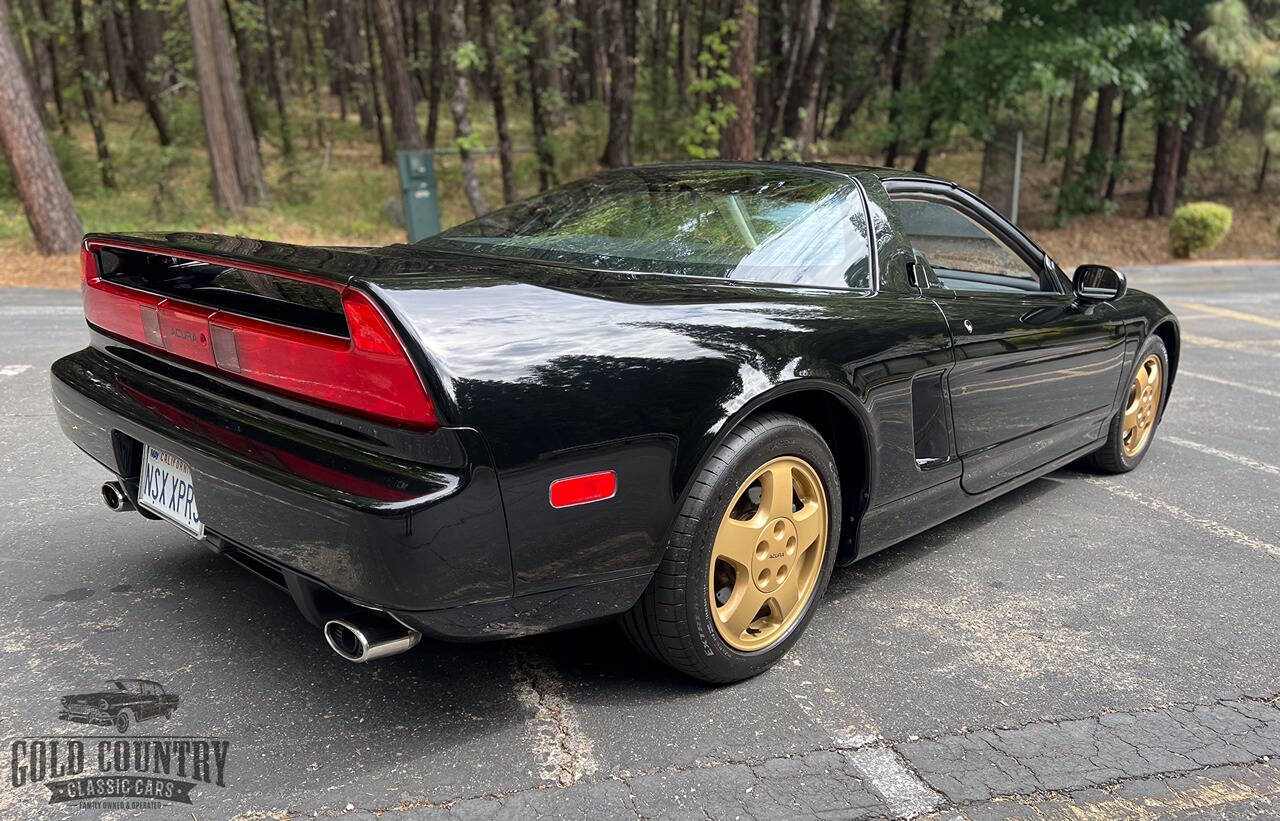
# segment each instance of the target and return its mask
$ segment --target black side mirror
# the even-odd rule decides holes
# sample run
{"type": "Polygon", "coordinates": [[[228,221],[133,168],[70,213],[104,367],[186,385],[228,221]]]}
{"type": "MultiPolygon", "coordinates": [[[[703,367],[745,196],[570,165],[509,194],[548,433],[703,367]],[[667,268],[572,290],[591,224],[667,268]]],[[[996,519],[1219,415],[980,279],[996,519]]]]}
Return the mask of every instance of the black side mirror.
{"type": "Polygon", "coordinates": [[[1073,276],[1073,289],[1076,296],[1080,301],[1095,302],[1117,300],[1127,292],[1127,280],[1124,274],[1108,266],[1091,264],[1077,266],[1073,276]]]}

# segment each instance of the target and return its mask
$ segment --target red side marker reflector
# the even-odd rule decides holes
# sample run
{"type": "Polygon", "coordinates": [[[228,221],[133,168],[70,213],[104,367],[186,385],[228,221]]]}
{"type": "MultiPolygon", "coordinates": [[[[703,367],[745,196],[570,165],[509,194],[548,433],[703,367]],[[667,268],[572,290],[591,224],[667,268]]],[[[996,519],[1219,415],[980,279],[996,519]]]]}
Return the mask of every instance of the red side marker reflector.
{"type": "Polygon", "coordinates": [[[561,508],[609,499],[616,495],[617,483],[615,471],[605,471],[586,475],[561,479],[552,482],[550,486],[550,503],[553,508],[561,508]]]}

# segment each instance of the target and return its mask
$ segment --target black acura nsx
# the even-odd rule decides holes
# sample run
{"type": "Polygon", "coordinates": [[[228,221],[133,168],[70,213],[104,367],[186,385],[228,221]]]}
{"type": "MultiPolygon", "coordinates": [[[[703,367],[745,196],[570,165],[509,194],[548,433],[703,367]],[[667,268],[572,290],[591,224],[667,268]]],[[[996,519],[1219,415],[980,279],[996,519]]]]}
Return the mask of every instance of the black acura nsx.
{"type": "Polygon", "coordinates": [[[84,303],[91,344],[52,366],[53,397],[65,435],[118,477],[101,488],[109,507],[167,520],[288,592],[340,656],[359,662],[410,649],[423,634],[460,641],[516,636],[615,616],[638,648],[690,675],[717,683],[763,672],[787,651],[810,620],[833,571],[1077,459],[1115,474],[1136,468],[1150,446],[1177,369],[1180,329],[1169,309],[1107,266],[1081,265],[1071,278],[1021,231],[972,194],[946,181],[893,170],[833,165],[697,163],[614,170],[563,186],[412,245],[366,248],[307,247],[204,234],[87,235],[83,245],[84,303]]]}

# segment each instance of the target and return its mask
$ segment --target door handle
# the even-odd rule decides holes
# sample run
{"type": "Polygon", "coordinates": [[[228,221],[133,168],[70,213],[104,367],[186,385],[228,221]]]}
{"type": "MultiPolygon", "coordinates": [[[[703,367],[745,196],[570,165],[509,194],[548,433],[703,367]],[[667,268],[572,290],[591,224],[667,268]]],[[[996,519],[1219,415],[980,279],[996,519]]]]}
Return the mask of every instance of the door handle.
{"type": "Polygon", "coordinates": [[[969,320],[965,319],[962,324],[965,329],[968,333],[972,333],[974,329],[973,323],[969,320]]]}

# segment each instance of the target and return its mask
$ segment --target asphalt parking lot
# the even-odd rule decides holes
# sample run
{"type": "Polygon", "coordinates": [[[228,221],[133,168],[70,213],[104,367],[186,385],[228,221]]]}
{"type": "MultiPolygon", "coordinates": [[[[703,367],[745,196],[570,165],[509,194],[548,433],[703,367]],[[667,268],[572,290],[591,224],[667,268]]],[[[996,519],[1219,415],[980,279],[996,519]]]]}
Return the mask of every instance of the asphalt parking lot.
{"type": "MultiPolygon", "coordinates": [[[[1161,817],[1280,816],[1280,265],[1232,264],[1134,271],[1130,282],[1164,297],[1183,321],[1183,358],[1165,420],[1142,467],[1120,478],[1063,470],[837,574],[805,637],[777,669],[741,685],[713,690],[675,675],[635,654],[611,625],[492,645],[423,644],[408,654],[364,666],[337,659],[284,595],[167,525],[106,511],[96,489],[108,475],[62,438],[48,398],[48,365],[86,341],[77,292],[11,290],[0,296],[0,594],[6,604],[0,631],[0,735],[10,739],[114,731],[58,721],[58,699],[120,676],[154,679],[182,697],[177,713],[131,732],[229,739],[224,785],[200,783],[187,806],[169,805],[159,813],[203,818],[326,815],[633,818],[642,817],[1161,817]]],[[[39,784],[16,785],[6,771],[0,817],[46,817],[50,792],[39,784]]]]}

